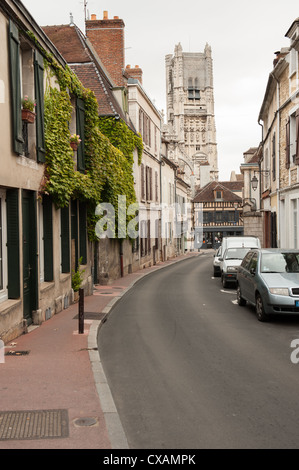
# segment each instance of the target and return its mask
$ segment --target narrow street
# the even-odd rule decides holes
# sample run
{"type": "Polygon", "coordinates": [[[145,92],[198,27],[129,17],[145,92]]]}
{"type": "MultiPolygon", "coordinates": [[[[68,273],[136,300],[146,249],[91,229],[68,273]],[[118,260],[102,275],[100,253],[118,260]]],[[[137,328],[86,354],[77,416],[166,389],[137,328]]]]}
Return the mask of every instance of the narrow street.
{"type": "Polygon", "coordinates": [[[259,323],[251,306],[239,307],[236,303],[235,288],[222,289],[220,278],[212,278],[212,253],[205,253],[198,257],[178,263],[147,276],[135,285],[116,306],[100,330],[98,341],[101,360],[131,449],[206,449],[225,448],[230,449],[297,448],[299,439],[298,365],[291,362],[291,341],[299,336],[299,318],[276,318],[270,323],[259,323]]]}

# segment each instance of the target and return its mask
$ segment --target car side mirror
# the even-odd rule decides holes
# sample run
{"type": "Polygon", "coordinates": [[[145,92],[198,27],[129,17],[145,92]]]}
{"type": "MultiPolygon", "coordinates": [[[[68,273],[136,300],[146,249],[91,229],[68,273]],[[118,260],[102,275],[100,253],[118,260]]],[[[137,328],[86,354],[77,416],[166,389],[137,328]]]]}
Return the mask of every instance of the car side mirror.
{"type": "Polygon", "coordinates": [[[223,261],[223,258],[221,257],[219,257],[219,261],[223,261]]]}
{"type": "Polygon", "coordinates": [[[256,268],[251,268],[250,270],[250,274],[253,275],[255,275],[256,270],[254,269],[256,268]]]}

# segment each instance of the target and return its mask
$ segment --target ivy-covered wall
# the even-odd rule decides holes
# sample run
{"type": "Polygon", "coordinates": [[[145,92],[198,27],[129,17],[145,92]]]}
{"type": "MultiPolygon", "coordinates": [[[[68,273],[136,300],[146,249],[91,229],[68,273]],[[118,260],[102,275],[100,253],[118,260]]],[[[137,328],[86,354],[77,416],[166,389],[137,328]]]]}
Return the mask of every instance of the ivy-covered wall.
{"type": "MultiPolygon", "coordinates": [[[[125,196],[127,207],[137,201],[134,188],[133,167],[134,152],[137,148],[139,165],[142,157],[143,144],[141,137],[133,132],[123,121],[112,118],[98,118],[98,106],[94,93],[90,90],[85,88],[68,66],[64,68],[49,54],[42,48],[36,38],[29,32],[27,33],[44,56],[45,68],[48,77],[55,77],[59,87],[51,85],[52,80],[47,80],[45,96],[45,143],[46,157],[45,172],[40,191],[51,195],[57,207],[63,207],[69,204],[71,199],[78,199],[88,202],[88,233],[90,241],[96,239],[95,228],[96,222],[95,209],[98,204],[103,202],[112,204],[115,210],[117,229],[118,195],[125,196]],[[85,173],[76,170],[73,158],[73,152],[70,146],[70,135],[69,124],[71,120],[72,109],[71,96],[83,99],[85,106],[85,173]]],[[[118,233],[116,228],[116,238],[118,233]]]]}

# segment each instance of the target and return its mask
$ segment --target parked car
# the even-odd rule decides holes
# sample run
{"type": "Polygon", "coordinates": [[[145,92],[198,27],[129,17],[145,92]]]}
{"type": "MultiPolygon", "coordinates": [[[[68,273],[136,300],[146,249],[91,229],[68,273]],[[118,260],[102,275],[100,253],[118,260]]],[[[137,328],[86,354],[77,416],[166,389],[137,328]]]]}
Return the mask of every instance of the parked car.
{"type": "Polygon", "coordinates": [[[243,248],[235,247],[233,248],[228,248],[224,253],[223,258],[219,257],[221,277],[222,286],[225,288],[229,284],[233,283],[235,284],[237,280],[237,271],[238,267],[241,263],[244,257],[251,248],[243,248]]]}
{"type": "Polygon", "coordinates": [[[244,247],[249,248],[255,248],[253,247],[259,248],[261,247],[259,238],[255,236],[234,236],[230,237],[223,237],[222,242],[215,255],[214,256],[213,264],[214,274],[215,277],[221,275],[221,264],[220,266],[221,260],[218,258],[223,258],[224,252],[229,248],[237,247],[244,248],[244,247]]]}
{"type": "Polygon", "coordinates": [[[214,277],[219,277],[221,272],[220,269],[220,261],[219,259],[221,255],[221,245],[217,250],[215,254],[214,253],[213,267],[213,271],[214,277]]]}
{"type": "Polygon", "coordinates": [[[259,238],[255,236],[233,236],[231,237],[223,237],[221,247],[221,254],[223,255],[226,249],[236,247],[240,247],[245,248],[243,247],[252,248],[261,248],[261,246],[259,238]]]}
{"type": "Polygon", "coordinates": [[[237,301],[240,306],[244,306],[248,302],[255,306],[257,317],[259,321],[267,321],[274,314],[299,314],[299,250],[279,249],[254,249],[249,251],[238,268],[237,275],[237,301]]]}

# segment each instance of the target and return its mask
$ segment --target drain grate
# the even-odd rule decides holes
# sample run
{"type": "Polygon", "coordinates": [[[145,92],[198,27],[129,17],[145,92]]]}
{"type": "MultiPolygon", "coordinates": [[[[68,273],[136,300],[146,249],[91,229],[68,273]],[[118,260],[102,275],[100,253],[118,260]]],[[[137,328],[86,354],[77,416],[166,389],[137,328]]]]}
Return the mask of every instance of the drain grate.
{"type": "Polygon", "coordinates": [[[68,437],[69,433],[68,416],[68,411],[64,409],[58,410],[15,411],[0,412],[0,440],[14,440],[37,439],[62,438],[68,437]]]}
{"type": "Polygon", "coordinates": [[[29,351],[19,351],[12,350],[5,352],[5,356],[22,356],[27,355],[31,352],[29,351]]]}
{"type": "MultiPolygon", "coordinates": [[[[104,317],[105,313],[99,312],[101,313],[95,312],[84,312],[84,319],[89,320],[100,320],[104,317]]],[[[78,314],[77,314],[72,318],[74,319],[78,319],[78,314]]]]}

